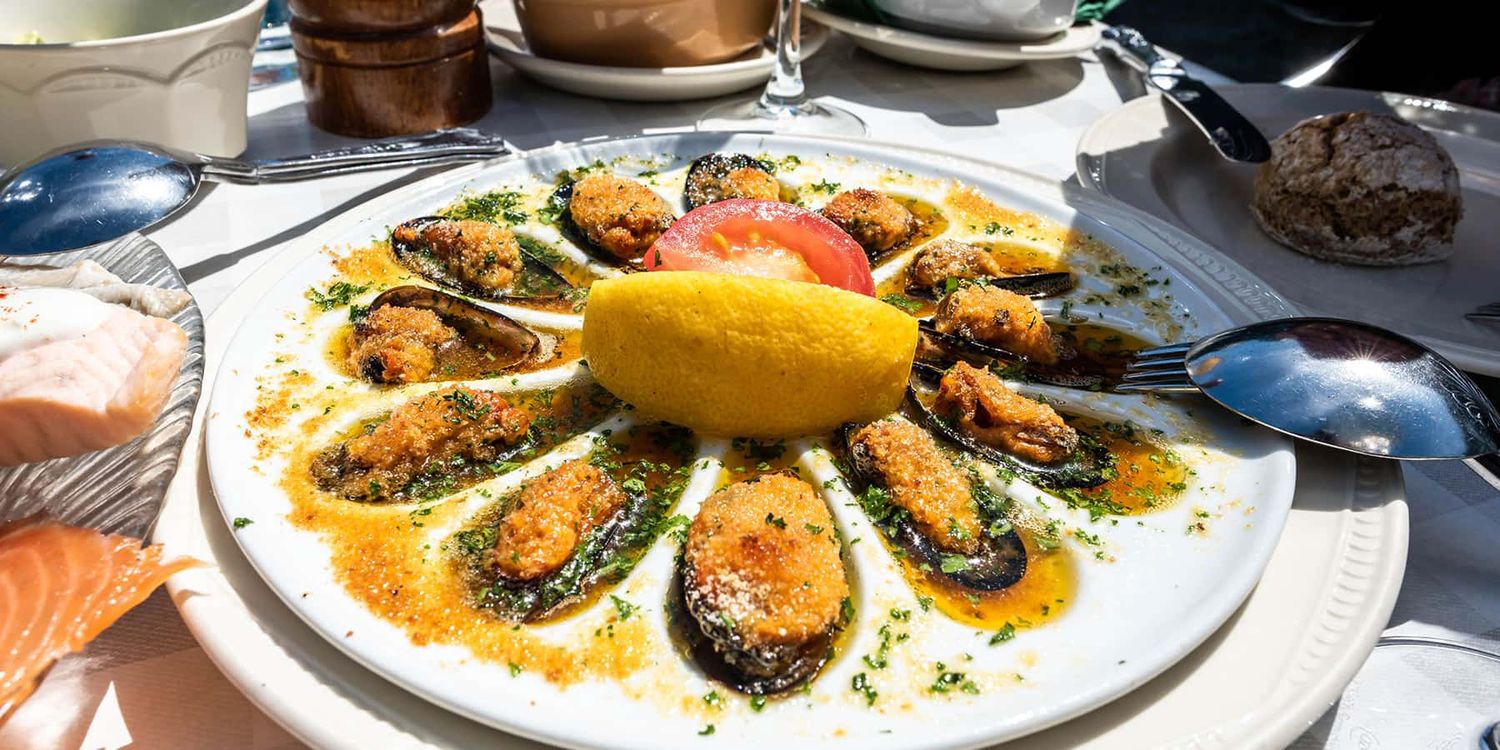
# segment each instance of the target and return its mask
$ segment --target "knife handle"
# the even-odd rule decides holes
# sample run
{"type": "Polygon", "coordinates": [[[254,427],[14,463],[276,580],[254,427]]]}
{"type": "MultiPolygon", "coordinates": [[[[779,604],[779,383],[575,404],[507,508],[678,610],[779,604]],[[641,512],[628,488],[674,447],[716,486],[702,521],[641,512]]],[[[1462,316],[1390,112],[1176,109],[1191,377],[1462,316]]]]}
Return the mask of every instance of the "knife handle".
{"type": "Polygon", "coordinates": [[[1175,61],[1162,55],[1139,31],[1127,26],[1111,26],[1102,31],[1103,45],[1115,54],[1121,61],[1142,73],[1146,73],[1154,66],[1175,65],[1175,61]]]}

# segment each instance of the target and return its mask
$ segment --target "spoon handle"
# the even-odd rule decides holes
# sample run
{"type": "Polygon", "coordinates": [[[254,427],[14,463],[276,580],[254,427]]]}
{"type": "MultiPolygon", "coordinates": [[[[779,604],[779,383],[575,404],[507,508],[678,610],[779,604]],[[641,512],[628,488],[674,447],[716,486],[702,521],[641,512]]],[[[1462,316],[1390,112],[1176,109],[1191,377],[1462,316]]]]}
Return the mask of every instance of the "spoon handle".
{"type": "Polygon", "coordinates": [[[488,160],[511,152],[501,137],[466,128],[442,130],[420,136],[385,139],[357,146],[328,150],[300,156],[252,161],[209,158],[203,166],[203,176],[217,181],[250,184],[295,181],[371,170],[488,160]]]}

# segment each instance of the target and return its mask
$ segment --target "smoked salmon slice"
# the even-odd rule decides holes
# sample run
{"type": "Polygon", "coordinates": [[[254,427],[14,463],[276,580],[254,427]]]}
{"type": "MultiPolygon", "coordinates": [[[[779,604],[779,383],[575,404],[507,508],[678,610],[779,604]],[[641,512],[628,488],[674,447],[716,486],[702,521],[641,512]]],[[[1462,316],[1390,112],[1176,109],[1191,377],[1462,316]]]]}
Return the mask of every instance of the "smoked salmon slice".
{"type": "Polygon", "coordinates": [[[0,467],[86,453],[128,442],[152,427],[171,391],[186,355],[187,337],[180,325],[142,314],[121,305],[108,304],[77,291],[45,288],[19,289],[0,287],[0,467]]]}
{"type": "Polygon", "coordinates": [[[60,656],[77,651],[132,608],[144,601],[159,585],[176,572],[203,564],[192,557],[163,561],[161,546],[143,546],[138,539],[71,526],[50,520],[35,518],[0,524],[0,722],[31,693],[41,676],[60,656]]]}

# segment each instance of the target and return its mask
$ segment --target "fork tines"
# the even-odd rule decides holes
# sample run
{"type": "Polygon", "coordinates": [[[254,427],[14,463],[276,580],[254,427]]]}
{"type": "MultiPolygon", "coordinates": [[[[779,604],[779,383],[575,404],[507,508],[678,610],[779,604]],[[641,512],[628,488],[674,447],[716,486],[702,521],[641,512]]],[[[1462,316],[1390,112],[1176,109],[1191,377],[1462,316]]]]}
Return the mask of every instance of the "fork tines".
{"type": "Polygon", "coordinates": [[[1198,390],[1188,377],[1185,361],[1185,354],[1192,347],[1191,342],[1157,347],[1139,351],[1127,366],[1121,384],[1115,389],[1124,392],[1145,392],[1188,393],[1198,390]]]}

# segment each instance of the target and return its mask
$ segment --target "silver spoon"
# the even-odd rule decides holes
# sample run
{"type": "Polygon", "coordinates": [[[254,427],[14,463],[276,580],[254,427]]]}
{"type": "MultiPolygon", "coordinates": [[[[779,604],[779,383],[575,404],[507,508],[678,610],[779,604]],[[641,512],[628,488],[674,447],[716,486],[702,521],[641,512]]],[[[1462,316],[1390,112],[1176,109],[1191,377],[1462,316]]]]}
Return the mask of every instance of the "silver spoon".
{"type": "Polygon", "coordinates": [[[1267,427],[1312,442],[1365,455],[1403,459],[1462,459],[1500,452],[1500,415],[1471,379],[1431,349],[1395,333],[1355,321],[1321,318],[1293,318],[1263,322],[1216,334],[1199,341],[1142,351],[1129,367],[1119,390],[1167,392],[1199,391],[1230,410],[1267,427]]]}
{"type": "Polygon", "coordinates": [[[454,129],[416,137],[381,140],[357,146],[287,158],[251,161],[205,156],[147,144],[113,141],[87,143],[52,152],[0,176],[0,255],[36,255],[72,250],[109,241],[149,227],[172,215],[192,199],[202,180],[251,184],[292,181],[379,169],[485,160],[509,153],[501,138],[470,129],[454,129]]]}

